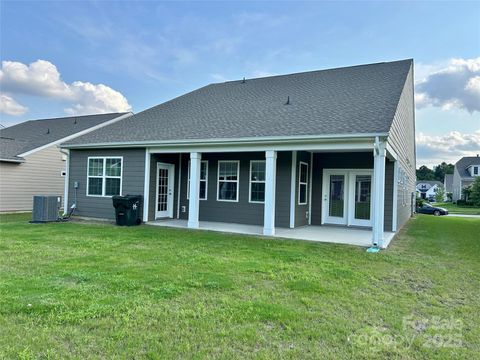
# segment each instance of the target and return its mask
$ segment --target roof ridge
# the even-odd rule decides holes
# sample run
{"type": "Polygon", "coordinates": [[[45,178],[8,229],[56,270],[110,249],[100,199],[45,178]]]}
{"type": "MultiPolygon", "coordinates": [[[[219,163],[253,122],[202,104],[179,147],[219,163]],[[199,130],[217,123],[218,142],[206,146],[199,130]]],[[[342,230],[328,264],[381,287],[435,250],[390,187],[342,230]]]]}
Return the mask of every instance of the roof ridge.
{"type": "Polygon", "coordinates": [[[12,125],[13,126],[26,123],[29,122],[43,121],[50,120],[69,119],[80,118],[87,117],[100,116],[118,114],[125,114],[131,112],[129,111],[125,112],[111,112],[107,113],[91,114],[80,115],[74,116],[58,117],[46,118],[36,119],[32,119],[22,122],[18,124],[12,125]]]}
{"type": "Polygon", "coordinates": [[[296,75],[306,74],[337,70],[347,69],[351,68],[364,67],[385,64],[390,64],[404,62],[413,62],[414,58],[407,58],[407,59],[388,61],[373,63],[359,64],[355,65],[343,66],[333,68],[329,68],[316,70],[312,70],[302,71],[291,73],[257,77],[241,79],[237,80],[229,80],[222,82],[216,82],[208,84],[207,86],[212,85],[225,84],[229,83],[242,82],[245,80],[245,82],[255,80],[280,77],[286,77],[296,75]]]}

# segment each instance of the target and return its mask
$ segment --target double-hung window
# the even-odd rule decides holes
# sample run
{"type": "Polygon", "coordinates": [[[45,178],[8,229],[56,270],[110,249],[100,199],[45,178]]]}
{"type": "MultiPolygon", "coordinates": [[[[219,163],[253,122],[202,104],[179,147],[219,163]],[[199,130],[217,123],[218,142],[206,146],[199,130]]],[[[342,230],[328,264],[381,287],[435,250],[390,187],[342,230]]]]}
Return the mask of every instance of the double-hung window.
{"type": "Polygon", "coordinates": [[[227,201],[238,202],[239,175],[239,161],[218,161],[218,171],[217,194],[217,201],[227,201]]]}
{"type": "Polygon", "coordinates": [[[307,200],[308,178],[308,164],[304,162],[300,162],[299,165],[299,173],[298,204],[301,205],[305,205],[307,204],[307,200]]]}
{"type": "Polygon", "coordinates": [[[262,160],[255,160],[250,162],[250,196],[249,201],[253,203],[264,203],[265,197],[265,171],[266,161],[262,160]]]}
{"type": "Polygon", "coordinates": [[[107,196],[120,195],[122,186],[122,157],[89,157],[88,160],[87,187],[87,196],[107,196]]]}
{"type": "MultiPolygon", "coordinates": [[[[201,161],[200,178],[200,184],[199,199],[202,200],[207,200],[207,195],[208,173],[208,161],[204,160],[205,161],[201,161]]],[[[190,161],[188,164],[188,172],[187,193],[187,199],[189,199],[190,185],[190,161]]]]}

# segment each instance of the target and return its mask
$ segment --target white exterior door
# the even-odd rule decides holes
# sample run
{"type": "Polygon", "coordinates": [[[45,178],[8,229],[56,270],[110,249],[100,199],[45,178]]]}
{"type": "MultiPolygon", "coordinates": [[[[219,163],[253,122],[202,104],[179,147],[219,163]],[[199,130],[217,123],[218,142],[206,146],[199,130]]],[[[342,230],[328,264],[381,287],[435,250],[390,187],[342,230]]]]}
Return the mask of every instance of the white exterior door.
{"type": "Polygon", "coordinates": [[[323,223],[346,225],[347,221],[348,180],[348,172],[341,170],[324,170],[323,183],[323,194],[322,211],[323,223]]]}
{"type": "Polygon", "coordinates": [[[323,175],[323,183],[322,220],[322,224],[333,224],[353,226],[372,226],[371,218],[372,210],[371,194],[373,187],[373,170],[347,169],[325,169],[323,175]]]}
{"type": "Polygon", "coordinates": [[[173,164],[157,163],[156,190],[156,205],[155,218],[173,218],[174,175],[175,171],[175,165],[173,164]]]}
{"type": "Polygon", "coordinates": [[[349,190],[348,214],[349,212],[348,221],[348,225],[363,226],[372,226],[371,216],[372,212],[372,203],[373,175],[372,171],[369,170],[365,171],[349,171],[349,190]]]}

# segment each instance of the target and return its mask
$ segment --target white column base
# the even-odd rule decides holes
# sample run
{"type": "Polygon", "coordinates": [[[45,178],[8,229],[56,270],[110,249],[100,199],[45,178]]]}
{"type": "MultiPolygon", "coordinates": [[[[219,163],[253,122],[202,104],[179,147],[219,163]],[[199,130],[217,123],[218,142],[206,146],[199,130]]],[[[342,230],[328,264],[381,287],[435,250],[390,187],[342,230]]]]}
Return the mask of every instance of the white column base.
{"type": "Polygon", "coordinates": [[[263,231],[263,235],[268,236],[274,236],[275,234],[275,228],[264,228],[263,231]]]}
{"type": "Polygon", "coordinates": [[[191,221],[189,220],[187,224],[188,228],[198,229],[199,227],[199,221],[191,221]]]}

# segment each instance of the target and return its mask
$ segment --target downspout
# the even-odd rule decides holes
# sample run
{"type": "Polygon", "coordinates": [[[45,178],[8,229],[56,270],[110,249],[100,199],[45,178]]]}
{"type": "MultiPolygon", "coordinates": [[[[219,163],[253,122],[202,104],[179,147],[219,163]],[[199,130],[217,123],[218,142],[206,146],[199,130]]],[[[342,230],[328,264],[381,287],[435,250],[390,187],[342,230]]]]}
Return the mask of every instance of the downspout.
{"type": "MultiPolygon", "coordinates": [[[[373,217],[374,217],[373,222],[372,232],[376,231],[375,226],[377,226],[377,217],[375,208],[377,207],[378,199],[377,200],[378,196],[374,186],[373,197],[372,201],[373,200],[375,207],[374,206],[373,217]]],[[[374,184],[375,180],[375,156],[377,156],[381,153],[379,149],[380,145],[379,136],[375,136],[375,141],[373,145],[374,153],[374,178],[372,184],[374,184]]],[[[375,253],[380,251],[380,249],[376,243],[372,241],[372,246],[367,249],[367,252],[370,252],[375,253]]]]}
{"type": "Polygon", "coordinates": [[[68,204],[69,200],[68,198],[69,190],[69,173],[70,151],[68,150],[64,150],[60,149],[61,153],[66,156],[65,174],[64,187],[64,195],[63,216],[67,215],[68,204]]]}
{"type": "Polygon", "coordinates": [[[76,209],[77,197],[77,190],[75,187],[74,191],[75,197],[74,202],[71,207],[69,212],[68,213],[69,205],[68,207],[69,201],[69,178],[70,156],[70,150],[66,149],[68,150],[65,151],[61,149],[59,151],[67,157],[65,171],[64,194],[64,203],[63,216],[63,220],[68,220],[75,210],[76,209]]]}

